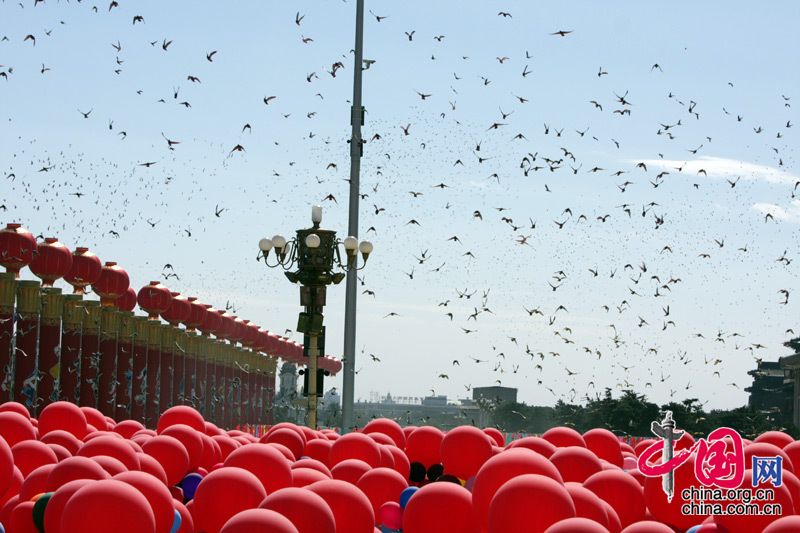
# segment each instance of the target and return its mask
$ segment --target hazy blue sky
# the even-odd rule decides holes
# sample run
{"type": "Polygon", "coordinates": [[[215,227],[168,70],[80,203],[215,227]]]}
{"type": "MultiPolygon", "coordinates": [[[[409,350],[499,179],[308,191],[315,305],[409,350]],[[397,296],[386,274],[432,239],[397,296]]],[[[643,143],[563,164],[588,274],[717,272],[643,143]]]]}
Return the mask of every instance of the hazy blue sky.
{"type": "MultiPolygon", "coordinates": [[[[780,345],[800,328],[797,287],[800,232],[797,137],[800,76],[793,65],[799,45],[800,4],[735,2],[468,2],[366,2],[380,20],[367,13],[364,57],[376,61],[364,72],[365,138],[360,236],[376,243],[366,271],[359,298],[357,399],[378,391],[396,396],[468,395],[467,387],[499,383],[520,388],[520,400],[541,405],[632,385],[657,402],[696,396],[713,408],[742,405],[755,357],[774,359],[789,352],[780,345]],[[558,270],[567,275],[555,292],[549,284],[558,270]]],[[[300,295],[279,273],[256,261],[258,239],[309,225],[311,204],[325,206],[323,225],[346,235],[349,117],[355,1],[255,2],[121,2],[109,13],[108,3],[32,1],[0,3],[0,141],[1,178],[2,221],[21,221],[36,234],[56,235],[70,247],[84,245],[127,268],[136,288],[162,276],[162,265],[170,262],[181,279],[165,281],[169,287],[220,307],[231,301],[240,315],[279,333],[295,327],[300,295]],[[180,142],[170,152],[165,138],[180,142]],[[345,66],[329,75],[338,60],[345,66]]],[[[341,357],[344,285],[328,290],[327,352],[341,357]]]]}

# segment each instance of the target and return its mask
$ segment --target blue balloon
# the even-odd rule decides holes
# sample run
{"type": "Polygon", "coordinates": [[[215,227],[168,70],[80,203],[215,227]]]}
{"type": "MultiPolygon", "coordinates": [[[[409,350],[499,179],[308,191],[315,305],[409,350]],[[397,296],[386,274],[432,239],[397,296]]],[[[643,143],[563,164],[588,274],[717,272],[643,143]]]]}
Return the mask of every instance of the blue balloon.
{"type": "Polygon", "coordinates": [[[193,499],[195,493],[198,486],[203,478],[199,473],[189,473],[179,484],[180,488],[183,490],[184,498],[186,502],[193,499]]]}
{"type": "Polygon", "coordinates": [[[4,527],[2,523],[0,523],[0,533],[5,533],[5,531],[4,527]]]}
{"type": "Polygon", "coordinates": [[[692,527],[685,532],[688,533],[697,533],[697,532],[702,526],[702,524],[700,524],[692,527]]]}
{"type": "Polygon", "coordinates": [[[170,533],[175,533],[179,530],[182,523],[182,518],[178,510],[174,510],[174,518],[170,533]]]}
{"type": "Polygon", "coordinates": [[[411,486],[403,490],[400,495],[399,502],[401,508],[404,510],[408,502],[418,489],[418,487],[411,486]]]}

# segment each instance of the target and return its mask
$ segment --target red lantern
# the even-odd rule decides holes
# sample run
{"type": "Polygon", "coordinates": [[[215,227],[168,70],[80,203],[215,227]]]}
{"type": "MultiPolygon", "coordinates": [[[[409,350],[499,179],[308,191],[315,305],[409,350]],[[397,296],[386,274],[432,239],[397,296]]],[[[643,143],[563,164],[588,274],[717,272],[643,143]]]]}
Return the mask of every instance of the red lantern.
{"type": "Polygon", "coordinates": [[[232,336],[235,336],[235,317],[224,311],[217,310],[221,320],[221,325],[216,336],[223,339],[229,340],[233,340],[232,336]]]}
{"type": "Polygon", "coordinates": [[[54,282],[69,273],[72,263],[72,254],[68,248],[57,240],[57,238],[50,237],[45,239],[45,243],[39,243],[36,255],[30,264],[29,267],[34,274],[42,280],[42,287],[52,287],[54,282]]]}
{"type": "Polygon", "coordinates": [[[94,283],[99,279],[102,271],[102,264],[99,258],[85,247],[77,247],[73,253],[70,271],[64,277],[65,281],[74,287],[73,293],[81,295],[85,294],[85,287],[94,283]]]}
{"type": "Polygon", "coordinates": [[[200,328],[206,313],[206,308],[199,302],[198,302],[196,297],[188,297],[188,300],[191,306],[191,312],[188,319],[185,322],[188,332],[193,332],[200,328]]]}
{"type": "Polygon", "coordinates": [[[176,292],[171,292],[171,302],[168,308],[161,312],[161,317],[172,325],[177,327],[182,322],[188,319],[192,311],[191,305],[186,297],[176,292]]]}
{"type": "Polygon", "coordinates": [[[20,269],[31,263],[37,249],[37,245],[36,240],[32,234],[21,226],[21,224],[9,223],[6,228],[0,231],[0,265],[5,266],[7,273],[13,273],[18,279],[20,269]]]}
{"type": "Polygon", "coordinates": [[[158,281],[151,281],[149,285],[143,287],[139,290],[137,298],[140,308],[147,312],[149,320],[158,320],[160,315],[170,307],[172,300],[172,296],[168,288],[167,288],[158,281]]]}
{"type": "Polygon", "coordinates": [[[297,360],[301,361],[304,359],[302,359],[304,355],[304,345],[296,342],[297,341],[292,341],[293,349],[293,353],[297,360]]]}
{"type": "Polygon", "coordinates": [[[281,347],[281,340],[279,336],[273,333],[268,333],[269,339],[270,337],[269,354],[279,356],[281,347]]]}
{"type": "Polygon", "coordinates": [[[261,339],[259,326],[253,323],[249,323],[247,326],[247,332],[248,332],[246,337],[248,345],[252,347],[256,350],[260,350],[260,343],[261,339]]]}
{"type": "Polygon", "coordinates": [[[217,335],[217,333],[220,329],[222,320],[217,310],[208,304],[201,304],[206,310],[199,328],[203,334],[208,335],[212,334],[217,335]]]}
{"type": "Polygon", "coordinates": [[[130,284],[130,280],[127,272],[118,266],[116,262],[106,262],[102,270],[99,278],[92,286],[93,290],[100,296],[102,305],[106,307],[113,306],[115,300],[126,292],[130,284]]]}
{"type": "Polygon", "coordinates": [[[132,312],[137,303],[137,294],[134,289],[129,287],[126,292],[115,301],[115,306],[121,311],[132,312]]]}

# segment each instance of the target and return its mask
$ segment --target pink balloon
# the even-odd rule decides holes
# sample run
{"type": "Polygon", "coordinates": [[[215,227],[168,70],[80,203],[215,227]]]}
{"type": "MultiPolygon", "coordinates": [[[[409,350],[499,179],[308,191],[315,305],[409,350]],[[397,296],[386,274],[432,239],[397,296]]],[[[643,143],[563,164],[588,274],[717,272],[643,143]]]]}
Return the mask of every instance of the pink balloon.
{"type": "Polygon", "coordinates": [[[267,496],[265,500],[259,505],[260,508],[273,510],[288,518],[297,529],[299,533],[336,533],[336,528],[334,515],[326,501],[319,495],[311,491],[299,488],[289,487],[277,491],[267,496]]]}
{"type": "Polygon", "coordinates": [[[241,512],[232,517],[226,522],[220,533],[298,533],[297,529],[287,518],[276,512],[266,509],[250,509],[241,512]]]}

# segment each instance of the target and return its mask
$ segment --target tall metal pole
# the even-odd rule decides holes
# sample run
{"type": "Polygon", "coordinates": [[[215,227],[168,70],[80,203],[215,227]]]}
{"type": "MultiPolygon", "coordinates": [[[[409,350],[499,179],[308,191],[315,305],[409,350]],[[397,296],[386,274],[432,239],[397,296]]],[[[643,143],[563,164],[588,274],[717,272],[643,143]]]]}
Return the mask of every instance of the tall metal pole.
{"type": "MultiPolygon", "coordinates": [[[[364,110],[362,106],[363,23],[364,13],[364,0],[356,0],[356,31],[354,53],[354,83],[351,116],[352,134],[350,142],[351,167],[350,172],[349,212],[348,234],[358,238],[358,223],[360,192],[360,163],[363,151],[361,129],[364,119],[364,110]]],[[[343,360],[342,429],[342,433],[348,433],[353,427],[354,382],[355,376],[355,350],[357,288],[356,261],[351,261],[347,269],[343,360]]]]}

